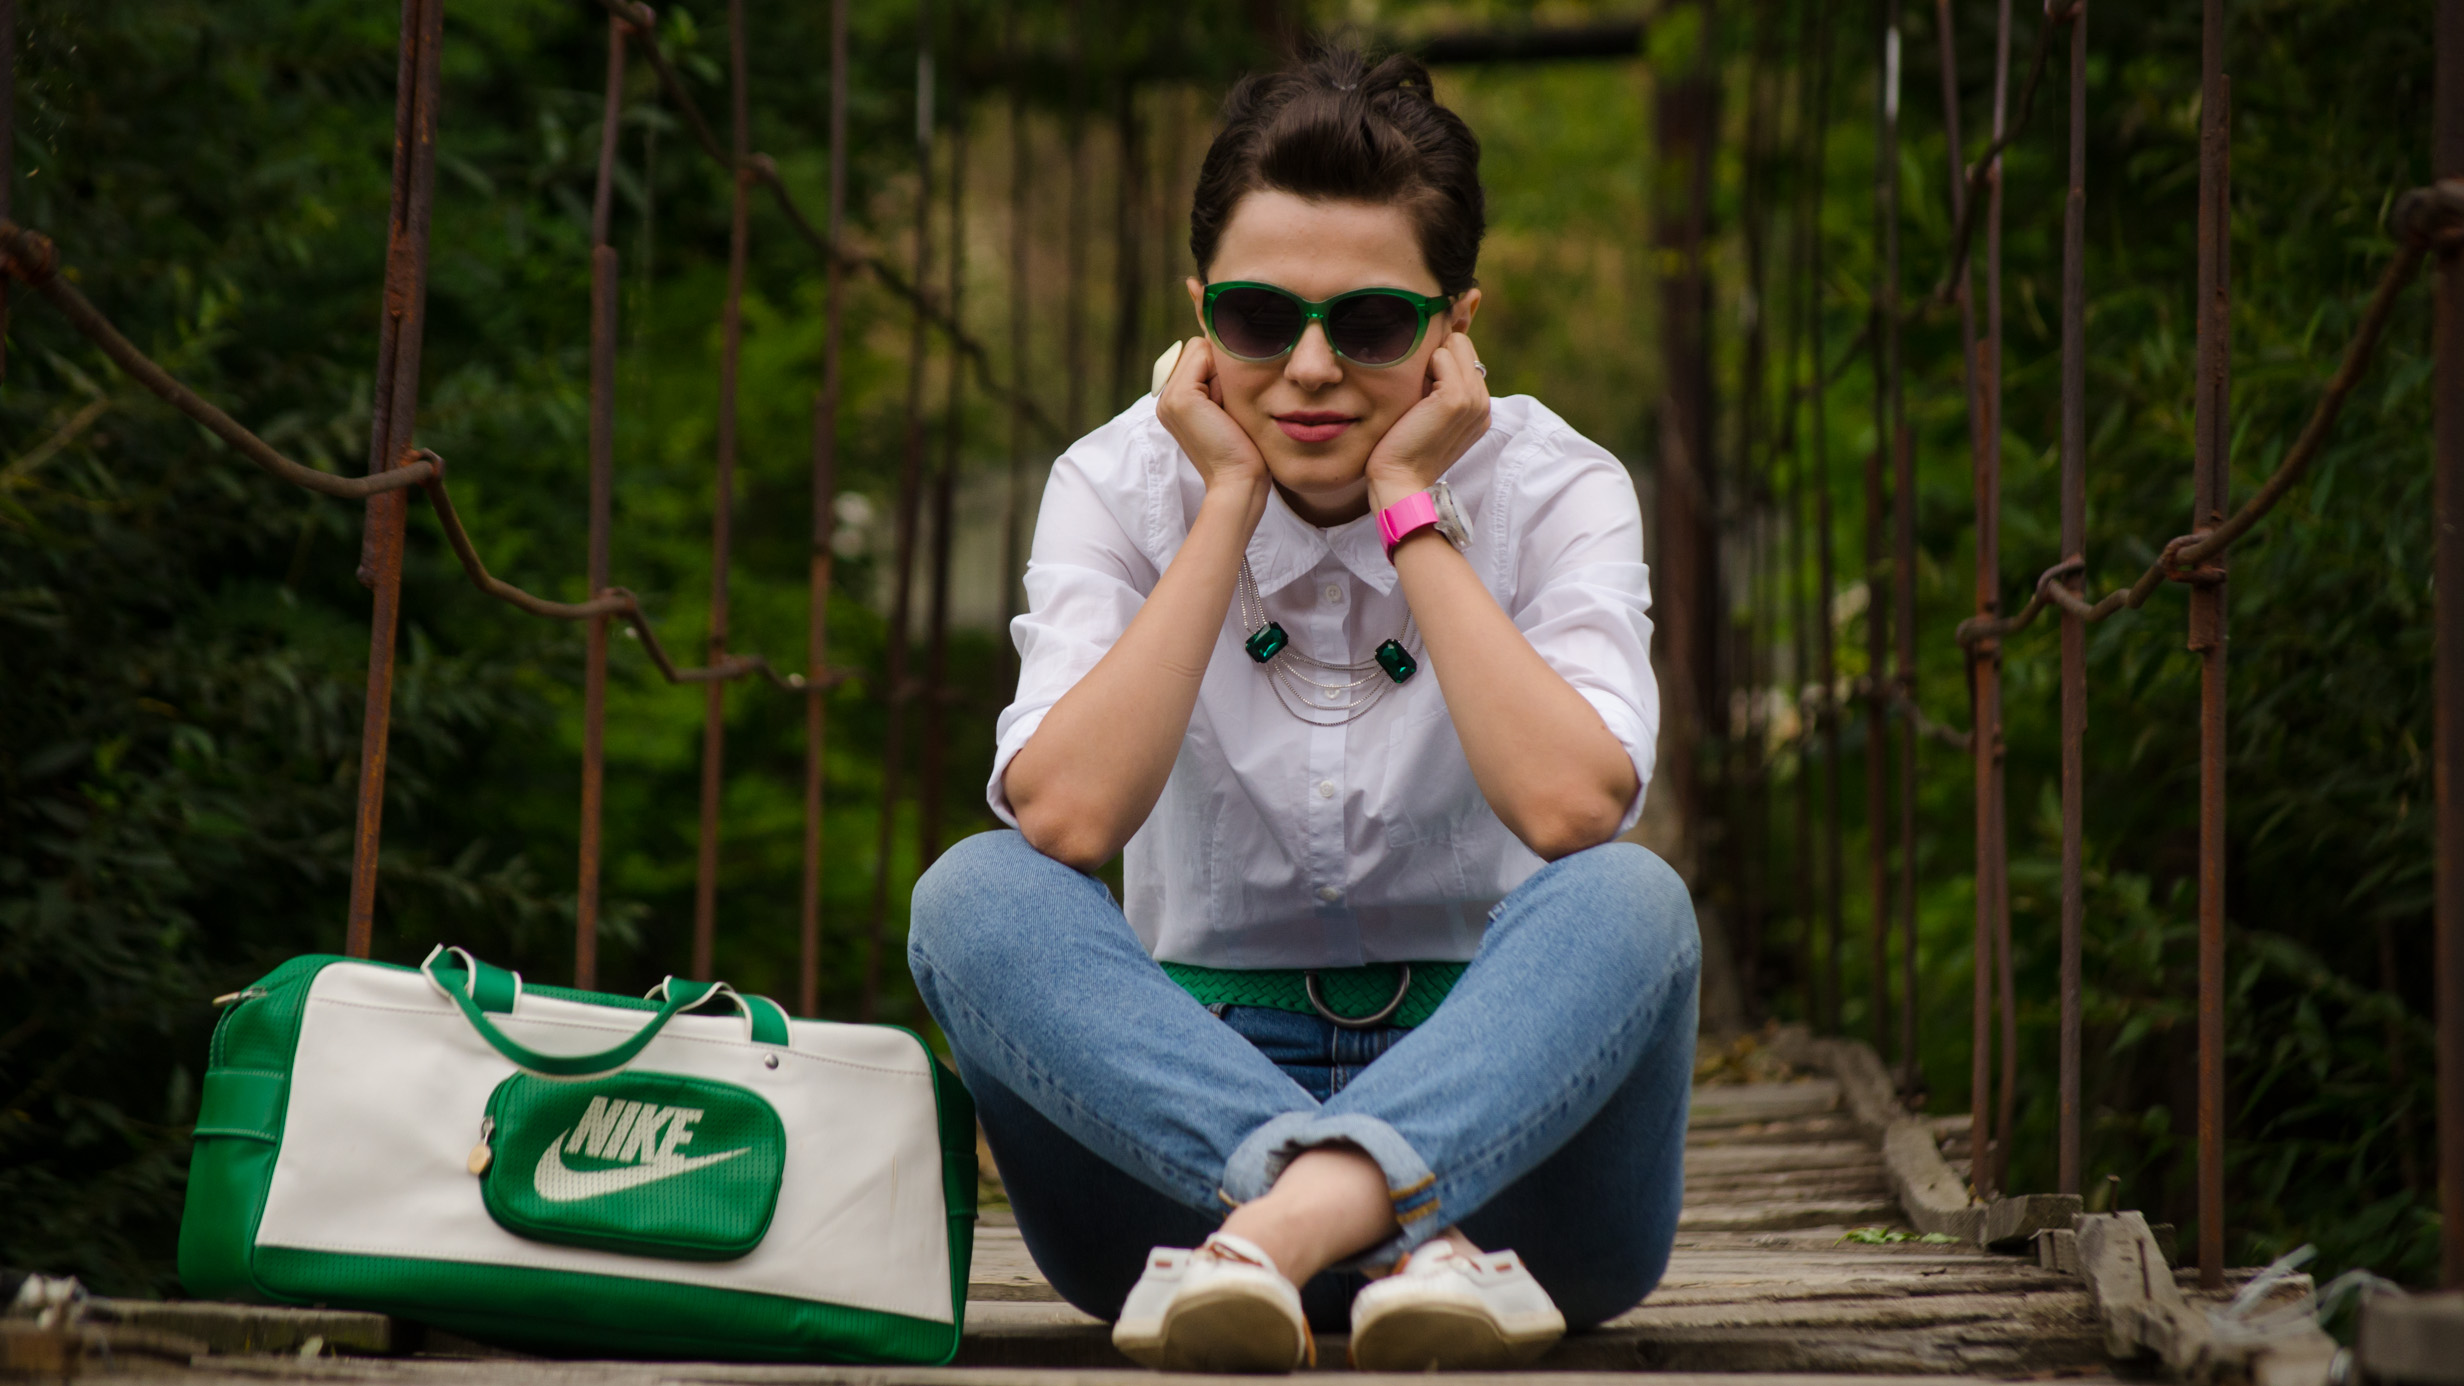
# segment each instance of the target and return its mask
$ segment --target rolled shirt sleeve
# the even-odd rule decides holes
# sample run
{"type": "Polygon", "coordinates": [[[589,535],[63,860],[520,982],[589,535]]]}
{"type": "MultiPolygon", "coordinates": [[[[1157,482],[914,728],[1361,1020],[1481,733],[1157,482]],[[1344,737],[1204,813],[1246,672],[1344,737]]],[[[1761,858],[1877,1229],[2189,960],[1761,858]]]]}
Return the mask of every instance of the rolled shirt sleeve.
{"type": "Polygon", "coordinates": [[[1660,716],[1659,691],[1648,657],[1652,625],[1639,502],[1630,477],[1612,455],[1568,431],[1547,436],[1524,467],[1523,484],[1505,493],[1520,513],[1507,515],[1518,578],[1509,612],[1537,653],[1593,707],[1623,747],[1635,771],[1636,791],[1620,819],[1620,834],[1637,823],[1655,762],[1660,716]]]}
{"type": "Polygon", "coordinates": [[[995,757],[987,789],[987,804],[1006,826],[1018,824],[1005,790],[1006,770],[1058,700],[1103,658],[1134,618],[1160,573],[1131,537],[1124,517],[1115,508],[1121,487],[1095,475],[1107,453],[1098,450],[1107,428],[1056,461],[1043,496],[1024,584],[1029,610],[1014,619],[1009,632],[1020,657],[1017,695],[997,720],[995,757]]]}

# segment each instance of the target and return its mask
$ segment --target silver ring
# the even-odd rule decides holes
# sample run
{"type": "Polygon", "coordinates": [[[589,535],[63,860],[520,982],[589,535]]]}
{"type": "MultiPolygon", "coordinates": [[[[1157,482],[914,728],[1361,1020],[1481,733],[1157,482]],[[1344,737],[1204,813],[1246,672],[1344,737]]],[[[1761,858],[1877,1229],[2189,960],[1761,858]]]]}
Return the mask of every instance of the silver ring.
{"type": "Polygon", "coordinates": [[[1481,377],[1485,379],[1488,373],[1484,363],[1474,362],[1474,369],[1481,377]]]}
{"type": "Polygon", "coordinates": [[[1346,1017],[1333,1012],[1326,1004],[1321,993],[1318,973],[1314,970],[1305,973],[1305,990],[1307,998],[1322,1017],[1339,1027],[1349,1029],[1365,1029],[1382,1025],[1399,1010],[1411,988],[1412,972],[1409,963],[1398,964],[1401,976],[1398,986],[1393,996],[1385,1006],[1370,1015],[1358,1017],[1346,1017]]]}

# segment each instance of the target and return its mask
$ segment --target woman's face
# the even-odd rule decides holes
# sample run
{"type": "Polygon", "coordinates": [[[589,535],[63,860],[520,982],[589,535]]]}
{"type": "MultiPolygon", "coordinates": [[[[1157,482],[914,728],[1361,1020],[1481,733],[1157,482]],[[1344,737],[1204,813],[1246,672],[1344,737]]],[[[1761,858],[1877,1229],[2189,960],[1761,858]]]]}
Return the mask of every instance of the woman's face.
{"type": "MultiPolygon", "coordinates": [[[[1481,295],[1475,287],[1457,298],[1449,315],[1433,318],[1413,354],[1392,365],[1369,368],[1335,354],[1320,323],[1310,322],[1300,342],[1282,358],[1259,362],[1237,360],[1218,348],[1213,354],[1219,403],[1256,443],[1269,472],[1295,511],[1310,522],[1328,526],[1358,517],[1367,507],[1366,465],[1377,442],[1428,392],[1430,360],[1449,333],[1469,327],[1481,295]]],[[[1314,200],[1272,190],[1248,193],[1236,205],[1207,272],[1212,282],[1246,281],[1270,284],[1317,302],[1360,288],[1383,287],[1436,296],[1441,288],[1425,264],[1411,221],[1397,206],[1368,202],[1314,200]]],[[[1203,328],[1203,283],[1193,277],[1187,284],[1203,328]]]]}

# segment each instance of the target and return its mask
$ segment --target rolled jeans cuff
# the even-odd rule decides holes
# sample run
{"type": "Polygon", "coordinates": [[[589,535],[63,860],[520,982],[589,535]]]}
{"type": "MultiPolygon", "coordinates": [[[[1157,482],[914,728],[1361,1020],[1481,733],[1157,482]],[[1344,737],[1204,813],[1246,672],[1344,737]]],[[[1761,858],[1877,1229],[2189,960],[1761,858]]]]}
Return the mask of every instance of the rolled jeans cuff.
{"type": "Polygon", "coordinates": [[[1406,1140],[1386,1122],[1358,1113],[1290,1112],[1274,1118],[1247,1136],[1229,1157],[1220,1191],[1226,1203],[1237,1206],[1263,1196],[1294,1158],[1307,1149],[1348,1144],[1370,1157],[1383,1173],[1400,1230],[1394,1239],[1356,1255],[1347,1265],[1383,1265],[1440,1234],[1452,1221],[1441,1214],[1436,1177],[1406,1140]]]}

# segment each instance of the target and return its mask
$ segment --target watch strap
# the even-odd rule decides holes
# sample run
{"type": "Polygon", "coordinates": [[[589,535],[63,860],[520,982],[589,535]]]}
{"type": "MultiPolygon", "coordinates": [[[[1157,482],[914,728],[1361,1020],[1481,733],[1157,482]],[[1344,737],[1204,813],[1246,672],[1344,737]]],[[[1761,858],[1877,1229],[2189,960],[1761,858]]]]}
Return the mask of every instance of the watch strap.
{"type": "Polygon", "coordinates": [[[1438,523],[1438,512],[1434,499],[1427,490],[1412,493],[1400,501],[1379,511],[1377,517],[1378,526],[1385,549],[1390,559],[1394,550],[1403,539],[1425,528],[1435,527],[1438,523]]]}

